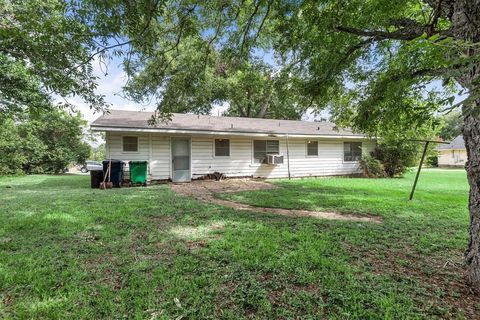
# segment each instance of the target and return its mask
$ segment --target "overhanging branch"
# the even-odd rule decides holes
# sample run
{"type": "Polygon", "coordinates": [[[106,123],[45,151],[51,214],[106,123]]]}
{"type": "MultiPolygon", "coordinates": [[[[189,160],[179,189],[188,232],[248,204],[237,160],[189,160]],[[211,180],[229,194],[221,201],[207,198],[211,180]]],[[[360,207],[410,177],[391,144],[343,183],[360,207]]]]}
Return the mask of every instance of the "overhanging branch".
{"type": "Polygon", "coordinates": [[[366,30],[345,26],[339,26],[335,27],[336,31],[374,39],[375,41],[390,40],[395,40],[406,41],[413,40],[424,35],[430,37],[436,34],[445,37],[453,36],[451,30],[436,30],[432,24],[427,25],[423,25],[411,19],[398,19],[391,22],[391,25],[399,28],[395,31],[371,30],[366,30]]]}
{"type": "Polygon", "coordinates": [[[406,30],[402,30],[391,32],[387,32],[379,30],[365,30],[349,27],[341,26],[337,26],[335,29],[340,32],[343,32],[359,36],[372,38],[378,41],[383,40],[391,39],[392,40],[412,40],[418,38],[424,33],[413,30],[410,31],[406,30]]]}

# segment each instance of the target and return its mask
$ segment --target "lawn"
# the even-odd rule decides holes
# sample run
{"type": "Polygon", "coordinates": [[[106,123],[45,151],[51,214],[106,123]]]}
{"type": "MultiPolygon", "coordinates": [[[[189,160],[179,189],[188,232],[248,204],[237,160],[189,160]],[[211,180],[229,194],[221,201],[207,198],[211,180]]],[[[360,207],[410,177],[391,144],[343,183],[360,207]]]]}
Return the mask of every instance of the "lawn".
{"type": "Polygon", "coordinates": [[[217,196],[259,206],[333,211],[380,216],[382,223],[321,220],[247,212],[205,203],[175,194],[165,185],[103,191],[89,189],[89,177],[76,175],[7,177],[0,178],[0,318],[116,318],[163,319],[318,318],[347,319],[470,318],[480,316],[480,306],[464,285],[461,273],[463,252],[467,241],[468,216],[467,205],[468,188],[465,173],[461,170],[424,170],[413,202],[406,201],[414,175],[401,179],[383,179],[333,178],[271,181],[280,187],[274,190],[222,194],[217,196]]]}

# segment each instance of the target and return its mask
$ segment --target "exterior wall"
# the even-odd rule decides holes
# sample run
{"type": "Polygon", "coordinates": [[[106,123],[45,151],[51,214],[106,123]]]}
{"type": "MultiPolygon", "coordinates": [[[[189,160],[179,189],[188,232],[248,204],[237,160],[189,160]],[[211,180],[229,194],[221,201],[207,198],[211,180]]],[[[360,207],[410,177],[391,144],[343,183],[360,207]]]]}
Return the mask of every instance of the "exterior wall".
{"type": "MultiPolygon", "coordinates": [[[[191,136],[191,168],[192,178],[196,178],[209,173],[220,172],[230,177],[248,176],[268,178],[279,178],[288,176],[287,154],[286,138],[260,138],[231,136],[233,137],[222,136],[221,139],[230,139],[230,157],[214,157],[214,136],[191,136]],[[263,140],[267,139],[279,140],[279,153],[284,156],[284,164],[275,166],[253,163],[253,143],[255,139],[263,140]]],[[[359,162],[343,162],[343,140],[309,139],[289,138],[290,170],[292,177],[301,177],[351,174],[359,172],[359,162]],[[318,156],[307,156],[307,149],[306,144],[307,140],[318,140],[318,156]]],[[[171,163],[170,138],[176,135],[165,135],[153,133],[141,133],[137,134],[127,133],[108,132],[106,136],[107,156],[111,155],[112,159],[119,159],[124,161],[137,160],[149,160],[149,171],[151,179],[169,179],[171,175],[171,163]],[[122,151],[122,135],[139,136],[139,151],[135,153],[122,151]]],[[[363,141],[363,150],[365,154],[373,150],[376,142],[368,141],[363,141]]]]}
{"type": "Polygon", "coordinates": [[[438,159],[438,163],[439,167],[464,167],[467,160],[467,155],[466,150],[440,150],[439,153],[438,159]]]}

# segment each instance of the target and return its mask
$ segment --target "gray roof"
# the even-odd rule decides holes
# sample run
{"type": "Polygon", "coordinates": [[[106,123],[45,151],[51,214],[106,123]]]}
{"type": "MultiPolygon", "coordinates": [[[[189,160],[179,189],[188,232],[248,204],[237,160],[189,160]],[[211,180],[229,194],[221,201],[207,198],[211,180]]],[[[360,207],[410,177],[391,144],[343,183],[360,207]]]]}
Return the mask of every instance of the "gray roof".
{"type": "Polygon", "coordinates": [[[151,112],[110,110],[110,112],[105,114],[94,121],[91,125],[92,129],[103,130],[114,129],[152,129],[153,131],[170,130],[195,131],[230,133],[252,133],[275,134],[308,135],[322,135],[364,137],[364,135],[359,133],[354,133],[349,129],[337,129],[333,123],[325,122],[299,121],[233,117],[220,117],[214,116],[173,113],[171,121],[159,123],[154,126],[149,125],[148,121],[155,114],[151,112]]]}
{"type": "Polygon", "coordinates": [[[442,144],[437,147],[437,150],[458,150],[465,149],[465,147],[464,140],[462,135],[460,135],[458,136],[448,144],[442,144]]]}

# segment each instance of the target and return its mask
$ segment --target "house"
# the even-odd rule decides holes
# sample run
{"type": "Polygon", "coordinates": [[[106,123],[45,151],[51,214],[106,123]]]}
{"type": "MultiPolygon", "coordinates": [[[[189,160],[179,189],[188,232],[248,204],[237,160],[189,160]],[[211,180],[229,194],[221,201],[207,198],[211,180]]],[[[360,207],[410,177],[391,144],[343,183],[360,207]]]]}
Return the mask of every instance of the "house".
{"type": "Polygon", "coordinates": [[[438,167],[464,167],[467,160],[467,155],[464,142],[462,134],[453,139],[449,144],[440,145],[435,149],[439,152],[438,159],[438,167]]]}
{"type": "Polygon", "coordinates": [[[222,117],[187,114],[173,114],[171,121],[159,123],[153,126],[148,124],[154,113],[146,112],[112,110],[91,123],[92,130],[106,132],[106,157],[125,161],[136,160],[147,160],[149,164],[149,175],[152,180],[170,179],[175,182],[184,182],[216,172],[222,173],[228,177],[253,177],[272,178],[299,177],[354,174],[359,172],[359,161],[362,155],[373,150],[375,143],[362,134],[354,133],[348,129],[337,130],[333,123],[230,117],[222,117]]]}

